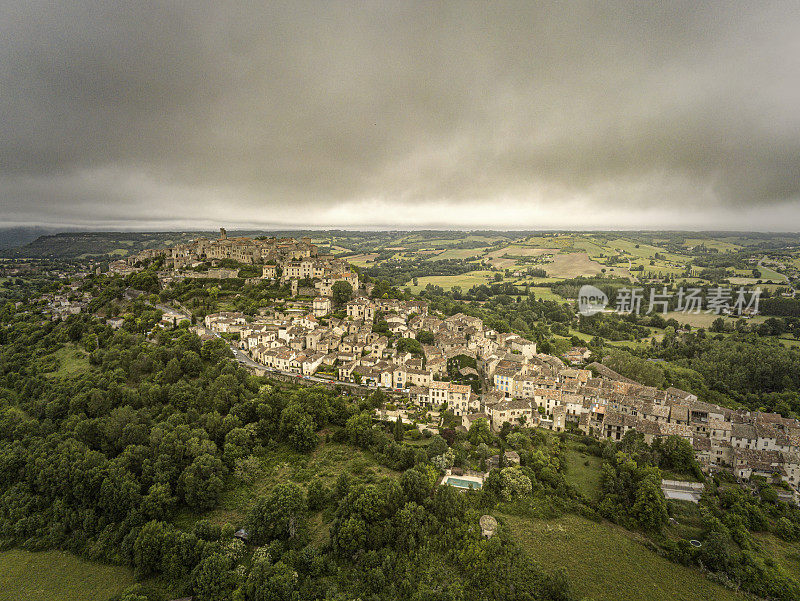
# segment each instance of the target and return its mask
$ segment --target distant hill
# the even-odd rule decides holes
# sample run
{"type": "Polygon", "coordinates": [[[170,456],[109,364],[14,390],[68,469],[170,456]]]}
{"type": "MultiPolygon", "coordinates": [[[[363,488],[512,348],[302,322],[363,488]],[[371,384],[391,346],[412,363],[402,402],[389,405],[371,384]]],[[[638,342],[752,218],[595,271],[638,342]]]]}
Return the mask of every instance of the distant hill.
{"type": "MultiPolygon", "coordinates": [[[[28,237],[20,246],[0,251],[1,257],[34,258],[86,259],[97,258],[123,258],[149,248],[161,248],[186,242],[199,237],[218,238],[219,231],[186,231],[182,232],[66,232],[28,237]]],[[[244,236],[253,237],[265,235],[290,236],[303,236],[304,232],[295,231],[269,232],[253,230],[232,231],[228,230],[228,237],[244,236]]]]}
{"type": "Polygon", "coordinates": [[[148,248],[158,248],[181,243],[200,236],[216,236],[211,232],[68,232],[48,235],[42,235],[22,246],[5,250],[1,254],[6,257],[47,258],[75,259],[109,257],[117,257],[122,258],[148,248]]]}
{"type": "Polygon", "coordinates": [[[58,231],[52,228],[40,227],[12,227],[8,228],[0,228],[0,250],[7,249],[24,245],[43,235],[52,234],[58,231]]]}

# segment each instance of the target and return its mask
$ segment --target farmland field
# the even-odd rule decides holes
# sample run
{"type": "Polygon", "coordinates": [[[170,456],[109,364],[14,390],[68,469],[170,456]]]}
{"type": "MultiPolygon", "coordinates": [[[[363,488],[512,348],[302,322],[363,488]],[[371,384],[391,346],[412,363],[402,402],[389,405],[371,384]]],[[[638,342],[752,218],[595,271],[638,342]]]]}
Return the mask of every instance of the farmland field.
{"type": "Polygon", "coordinates": [[[586,253],[568,253],[555,255],[552,263],[547,264],[543,266],[549,276],[554,277],[567,278],[571,278],[583,275],[595,275],[601,272],[603,266],[599,263],[590,259],[586,253]]]}
{"type": "Polygon", "coordinates": [[[525,239],[524,243],[529,246],[534,246],[546,248],[562,248],[571,246],[574,240],[573,236],[569,235],[555,234],[544,234],[537,236],[531,236],[525,239]]]}
{"type": "Polygon", "coordinates": [[[631,600],[664,601],[742,601],[747,598],[710,581],[697,570],[675,564],[645,548],[639,537],[617,526],[607,523],[597,523],[571,514],[555,520],[536,520],[508,515],[500,517],[509,528],[512,536],[532,558],[549,571],[564,569],[578,598],[596,601],[627,601],[631,600]]]}
{"type": "Polygon", "coordinates": [[[448,249],[436,255],[431,255],[430,260],[450,260],[455,259],[459,260],[463,259],[478,258],[481,253],[484,252],[486,247],[481,248],[461,249],[448,249]]]}
{"type": "Polygon", "coordinates": [[[596,240],[581,236],[575,238],[572,245],[574,248],[583,250],[588,253],[590,257],[596,257],[602,254],[608,254],[608,249],[602,245],[602,241],[596,240]]]}
{"type": "Polygon", "coordinates": [[[667,252],[663,249],[652,245],[640,243],[636,243],[630,240],[620,238],[608,241],[608,247],[616,251],[622,251],[639,258],[653,258],[657,252],[667,260],[679,263],[685,263],[688,257],[681,255],[667,252]]]}
{"type": "Polygon", "coordinates": [[[465,290],[477,285],[490,283],[494,274],[489,271],[473,271],[462,274],[450,276],[426,276],[418,278],[418,286],[409,285],[413,293],[417,293],[429,284],[436,285],[448,290],[455,286],[460,286],[465,290]]]}
{"type": "Polygon", "coordinates": [[[346,260],[350,263],[359,267],[363,267],[370,263],[373,263],[378,256],[378,253],[369,253],[365,254],[350,256],[346,260]]]}
{"type": "Polygon", "coordinates": [[[733,285],[740,286],[754,286],[760,281],[756,278],[750,277],[743,276],[745,277],[733,277],[729,278],[729,282],[733,285]]]}
{"type": "Polygon", "coordinates": [[[32,552],[13,549],[0,553],[0,601],[104,601],[117,594],[135,582],[132,571],[128,568],[107,565],[86,561],[68,553],[58,551],[32,552]]]}

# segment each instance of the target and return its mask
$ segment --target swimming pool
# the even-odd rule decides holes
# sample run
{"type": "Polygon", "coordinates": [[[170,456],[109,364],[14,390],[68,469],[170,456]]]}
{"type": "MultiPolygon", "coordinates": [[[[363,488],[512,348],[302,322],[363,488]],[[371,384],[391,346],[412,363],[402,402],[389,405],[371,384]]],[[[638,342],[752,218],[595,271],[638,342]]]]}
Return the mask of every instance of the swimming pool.
{"type": "Polygon", "coordinates": [[[443,483],[457,488],[470,489],[479,489],[482,487],[482,483],[478,481],[465,479],[452,476],[448,476],[443,483]]]}

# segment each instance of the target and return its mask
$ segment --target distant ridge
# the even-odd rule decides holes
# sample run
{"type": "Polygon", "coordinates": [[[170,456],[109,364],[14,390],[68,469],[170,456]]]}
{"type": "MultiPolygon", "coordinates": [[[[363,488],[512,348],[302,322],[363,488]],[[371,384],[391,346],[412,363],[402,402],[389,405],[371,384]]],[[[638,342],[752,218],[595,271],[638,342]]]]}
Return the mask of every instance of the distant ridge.
{"type": "MultiPolygon", "coordinates": [[[[17,245],[11,244],[0,250],[0,256],[10,258],[50,258],[73,259],[108,258],[112,257],[123,258],[149,248],[161,248],[178,244],[200,237],[216,239],[219,235],[218,231],[199,231],[149,232],[79,232],[49,232],[42,235],[42,231],[35,232],[31,231],[27,236],[18,235],[16,240],[21,240],[17,245]]],[[[267,235],[288,235],[297,236],[304,235],[300,230],[293,231],[231,230],[228,235],[253,237],[267,235]]]]}
{"type": "Polygon", "coordinates": [[[25,245],[35,240],[40,236],[56,233],[57,229],[38,226],[31,227],[20,227],[0,228],[0,251],[25,245]]]}

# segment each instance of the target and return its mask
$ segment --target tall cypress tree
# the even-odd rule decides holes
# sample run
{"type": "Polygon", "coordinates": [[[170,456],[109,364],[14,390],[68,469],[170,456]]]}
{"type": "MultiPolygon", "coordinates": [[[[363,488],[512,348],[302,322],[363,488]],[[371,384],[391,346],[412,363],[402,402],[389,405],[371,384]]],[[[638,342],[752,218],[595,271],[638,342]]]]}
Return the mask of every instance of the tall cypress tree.
{"type": "Polygon", "coordinates": [[[394,437],[395,441],[400,442],[403,440],[405,431],[400,414],[398,412],[398,416],[394,426],[394,437]]]}

